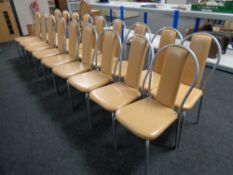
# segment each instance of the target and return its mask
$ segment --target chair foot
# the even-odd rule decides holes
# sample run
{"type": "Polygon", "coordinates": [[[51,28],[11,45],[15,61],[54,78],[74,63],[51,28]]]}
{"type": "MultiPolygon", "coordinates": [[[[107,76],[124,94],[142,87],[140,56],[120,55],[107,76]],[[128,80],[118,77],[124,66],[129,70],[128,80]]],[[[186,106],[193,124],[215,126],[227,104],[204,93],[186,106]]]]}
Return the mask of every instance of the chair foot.
{"type": "Polygon", "coordinates": [[[67,87],[69,98],[69,99],[71,106],[71,107],[74,112],[74,107],[71,93],[71,89],[68,81],[67,79],[67,87]]]}

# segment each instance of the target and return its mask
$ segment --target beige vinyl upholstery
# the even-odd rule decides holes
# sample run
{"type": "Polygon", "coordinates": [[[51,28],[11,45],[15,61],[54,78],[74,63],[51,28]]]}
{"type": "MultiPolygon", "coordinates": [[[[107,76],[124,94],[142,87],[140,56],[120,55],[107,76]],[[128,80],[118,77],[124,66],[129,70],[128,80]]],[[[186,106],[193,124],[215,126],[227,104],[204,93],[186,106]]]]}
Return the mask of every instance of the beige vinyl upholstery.
{"type": "Polygon", "coordinates": [[[39,51],[32,52],[33,57],[35,57],[37,59],[41,60],[43,58],[59,54],[60,52],[57,48],[53,48],[55,47],[55,20],[53,15],[50,15],[48,19],[48,43],[50,47],[51,48],[39,51]]]}
{"type": "MultiPolygon", "coordinates": [[[[95,19],[95,21],[94,21],[96,29],[98,36],[98,38],[103,31],[105,26],[105,20],[103,16],[96,16],[95,19]]],[[[103,39],[101,36],[100,40],[101,40],[98,46],[98,50],[101,51],[102,51],[102,45],[103,39]]],[[[95,37],[93,44],[95,48],[96,39],[95,37]]]]}
{"type": "Polygon", "coordinates": [[[36,36],[26,37],[19,37],[15,39],[17,43],[18,42],[21,46],[25,47],[29,45],[34,44],[40,43],[42,42],[41,37],[40,29],[41,25],[40,24],[40,13],[37,12],[34,17],[34,35],[36,36]]]}
{"type": "Polygon", "coordinates": [[[86,14],[82,16],[82,25],[80,26],[83,26],[87,23],[91,23],[91,16],[88,14],[86,14]]]}
{"type": "Polygon", "coordinates": [[[149,140],[153,140],[159,137],[177,118],[177,113],[173,109],[175,100],[178,90],[185,62],[188,56],[188,52],[184,49],[175,47],[176,48],[168,48],[164,63],[162,70],[161,77],[158,89],[158,92],[154,100],[149,97],[128,105],[120,109],[116,113],[116,117],[117,121],[137,136],[143,139],[149,140]]]}
{"type": "Polygon", "coordinates": [[[114,57],[115,48],[114,43],[116,44],[115,40],[117,40],[116,34],[112,31],[110,30],[106,30],[103,34],[103,41],[102,56],[101,67],[101,71],[97,71],[95,70],[81,74],[75,76],[70,78],[69,80],[69,84],[78,90],[82,92],[88,93],[92,90],[107,84],[112,80],[112,68],[113,64],[112,64],[114,57]],[[111,43],[112,47],[110,49],[109,46],[111,43]]]}
{"type": "MultiPolygon", "coordinates": [[[[52,56],[51,57],[47,57],[43,59],[42,60],[42,64],[49,68],[63,64],[71,62],[75,60],[75,57],[71,57],[67,54],[65,53],[66,31],[66,22],[62,17],[59,22],[58,37],[58,50],[59,50],[61,54],[52,56]]],[[[72,27],[71,28],[72,37],[76,37],[77,40],[77,35],[74,33],[78,31],[76,30],[72,27]]],[[[75,43],[71,43],[71,45],[77,44],[75,43]]]]}
{"type": "Polygon", "coordinates": [[[62,17],[63,17],[67,25],[68,25],[68,24],[70,20],[70,15],[68,11],[66,10],[65,9],[62,13],[62,17]]]}
{"type": "Polygon", "coordinates": [[[41,37],[42,41],[37,43],[33,43],[29,45],[28,44],[25,48],[26,51],[31,52],[37,51],[45,49],[48,49],[49,48],[49,44],[48,44],[46,39],[47,31],[47,13],[46,15],[45,13],[41,15],[41,37]]]}
{"type": "MultiPolygon", "coordinates": [[[[54,67],[52,70],[54,74],[62,78],[67,79],[72,76],[85,72],[91,69],[92,61],[92,53],[91,55],[92,50],[92,46],[93,45],[89,44],[93,42],[94,34],[94,32],[92,27],[88,25],[86,25],[82,28],[83,44],[83,58],[81,61],[81,62],[77,60],[77,61],[61,65],[54,67]]],[[[75,51],[76,52],[69,52],[70,55],[76,55],[78,50],[77,48],[78,48],[77,44],[70,47],[72,48],[76,48],[75,51]]],[[[69,41],[72,42],[72,39],[69,41]]]]}
{"type": "Polygon", "coordinates": [[[71,20],[74,20],[78,22],[80,18],[79,17],[79,13],[77,12],[73,12],[71,18],[71,20]]]}
{"type": "Polygon", "coordinates": [[[143,65],[146,55],[147,49],[148,51],[147,41],[143,38],[138,37],[134,37],[132,40],[129,53],[129,63],[127,72],[125,82],[119,82],[115,83],[93,90],[90,94],[90,98],[96,103],[106,110],[114,112],[121,107],[122,107],[128,104],[137,99],[140,95],[140,93],[138,89],[139,85],[139,80],[141,75],[140,75],[142,71],[143,65]]]}
{"type": "MultiPolygon", "coordinates": [[[[202,96],[203,95],[203,91],[199,88],[202,78],[205,67],[206,62],[211,44],[211,38],[205,35],[194,35],[191,40],[190,44],[190,48],[193,50],[196,55],[198,59],[199,65],[199,75],[198,80],[188,99],[186,101],[183,107],[183,110],[186,111],[192,109],[202,96]]],[[[191,58],[188,58],[186,62],[179,89],[178,94],[176,98],[175,105],[177,108],[181,106],[180,105],[192,82],[192,80],[194,76],[194,66],[193,66],[191,58]]],[[[152,91],[152,95],[156,96],[157,92],[156,86],[152,91]]]]}
{"type": "MultiPolygon", "coordinates": [[[[159,79],[160,81],[160,76],[163,65],[164,60],[166,53],[166,51],[163,51],[157,56],[155,65],[154,66],[153,73],[152,71],[152,76],[151,89],[158,87],[159,79]]],[[[159,49],[169,44],[174,44],[176,39],[176,31],[173,30],[168,28],[166,28],[162,30],[160,37],[160,41],[158,49],[159,49]]],[[[142,87],[143,81],[145,78],[146,72],[149,70],[144,70],[142,75],[141,80],[140,86],[142,87]]],[[[147,90],[148,88],[148,78],[147,78],[144,89],[147,90]]]]}
{"type": "Polygon", "coordinates": [[[56,34],[58,32],[59,24],[59,20],[61,16],[61,11],[59,9],[55,9],[54,14],[56,24],[55,22],[56,26],[55,30],[56,28],[55,32],[56,30],[56,34]]]}

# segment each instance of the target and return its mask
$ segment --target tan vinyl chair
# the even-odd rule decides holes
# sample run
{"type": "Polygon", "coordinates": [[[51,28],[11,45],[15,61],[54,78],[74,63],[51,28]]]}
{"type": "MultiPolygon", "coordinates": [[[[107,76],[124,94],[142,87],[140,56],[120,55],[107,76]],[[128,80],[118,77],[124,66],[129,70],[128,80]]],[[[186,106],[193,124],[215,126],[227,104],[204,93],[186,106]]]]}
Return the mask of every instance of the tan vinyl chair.
{"type": "Polygon", "coordinates": [[[36,14],[35,12],[34,19],[34,27],[33,25],[34,32],[34,36],[28,36],[16,37],[15,39],[16,43],[20,45],[24,45],[24,46],[29,43],[36,42],[34,41],[38,41],[42,40],[40,38],[40,14],[38,11],[36,14]]]}
{"type": "MultiPolygon", "coordinates": [[[[86,97],[87,110],[89,119],[90,119],[90,124],[92,125],[91,117],[90,112],[90,104],[89,93],[93,90],[108,84],[113,81],[112,74],[112,70],[113,64],[112,64],[116,47],[114,45],[118,42],[121,46],[121,40],[117,32],[113,29],[104,29],[97,41],[96,54],[97,50],[98,44],[101,44],[101,37],[103,37],[103,44],[101,56],[102,57],[101,66],[100,70],[97,69],[84,73],[74,76],[68,79],[68,86],[70,85],[71,86],[80,92],[85,93],[86,97]]],[[[97,59],[95,56],[95,64],[97,64],[97,59]]],[[[70,96],[71,98],[71,94],[69,92],[70,96]]]]}
{"type": "MultiPolygon", "coordinates": [[[[153,49],[151,44],[149,40],[144,37],[146,36],[138,35],[134,35],[133,37],[129,37],[125,42],[122,47],[120,54],[120,58],[118,60],[118,64],[122,65],[121,64],[122,59],[124,51],[128,43],[131,42],[129,53],[129,63],[127,72],[126,77],[123,82],[118,78],[118,82],[93,90],[90,94],[90,99],[103,108],[108,111],[112,112],[112,122],[115,123],[115,112],[120,108],[134,101],[139,98],[141,94],[139,90],[139,83],[141,74],[146,57],[148,49],[152,56],[153,49]]],[[[121,72],[118,73],[121,75],[121,72]]],[[[116,67],[114,71],[116,71],[116,67]]],[[[118,70],[121,71],[121,69],[118,70]]]]}
{"type": "Polygon", "coordinates": [[[79,13],[77,12],[73,12],[71,16],[71,20],[75,20],[76,21],[79,23],[80,17],[79,18],[79,13]]]}
{"type": "Polygon", "coordinates": [[[62,15],[60,10],[59,9],[55,9],[54,12],[55,22],[56,26],[55,30],[57,34],[58,33],[59,23],[59,19],[60,19],[62,15]]]}
{"type": "MultiPolygon", "coordinates": [[[[160,35],[160,39],[158,49],[159,49],[165,46],[165,45],[174,44],[175,44],[176,38],[178,36],[182,43],[183,38],[182,34],[176,29],[171,27],[163,27],[155,32],[153,39],[152,37],[152,42],[153,44],[155,40],[158,35],[160,35]]],[[[162,52],[157,58],[152,73],[152,78],[151,89],[158,87],[158,85],[163,64],[166,53],[167,52],[162,52]]],[[[144,89],[147,90],[148,89],[147,84],[148,79],[145,79],[146,74],[148,71],[149,70],[144,70],[142,74],[140,87],[141,86],[142,88],[143,83],[145,84],[145,85],[144,89]],[[143,82],[144,80],[147,82],[143,82]]],[[[150,60],[149,59],[148,62],[148,66],[150,62],[150,60]]]]}
{"type": "MultiPolygon", "coordinates": [[[[125,37],[124,42],[132,35],[138,34],[146,36],[146,34],[148,34],[148,38],[151,42],[151,32],[149,26],[147,24],[139,22],[138,22],[134,24],[129,28],[128,32],[125,37]]],[[[128,62],[126,59],[126,55],[124,55],[124,60],[122,62],[122,67],[121,65],[122,72],[121,76],[123,77],[127,76],[126,75],[127,70],[128,62]]]]}
{"type": "MultiPolygon", "coordinates": [[[[56,48],[55,40],[56,36],[55,29],[55,20],[53,15],[50,15],[48,19],[48,41],[50,48],[48,49],[44,49],[46,50],[32,52],[32,56],[38,60],[41,60],[47,57],[57,55],[64,52],[64,49],[62,49],[62,45],[64,48],[64,42],[63,45],[62,44],[62,42],[58,48],[56,48]]],[[[62,27],[61,24],[60,27],[62,27]]]]}
{"type": "MultiPolygon", "coordinates": [[[[190,59],[186,62],[183,74],[178,92],[175,102],[175,107],[178,108],[182,107],[183,115],[185,119],[186,115],[186,114],[189,110],[193,109],[196,104],[200,101],[198,109],[198,111],[196,123],[198,123],[200,116],[201,109],[203,98],[203,94],[205,90],[206,85],[209,79],[213,74],[220,61],[221,57],[221,47],[217,39],[213,36],[207,33],[201,32],[198,33],[195,33],[184,38],[183,43],[191,38],[190,47],[196,55],[200,66],[198,79],[196,84],[189,96],[183,105],[182,104],[182,100],[191,85],[192,81],[192,78],[194,74],[194,66],[191,64],[190,59]],[[218,57],[216,63],[213,67],[212,69],[203,83],[203,86],[200,86],[201,84],[206,62],[211,44],[212,39],[216,43],[218,50],[218,57]]],[[[157,92],[157,88],[152,90],[152,95],[156,96],[157,92]]],[[[182,131],[183,123],[182,124],[182,125],[179,136],[180,136],[182,131]]],[[[179,143],[180,141],[180,137],[179,138],[179,143]]]]}
{"type": "Polygon", "coordinates": [[[47,21],[48,19],[47,14],[43,13],[41,16],[41,40],[44,42],[33,43],[26,46],[25,45],[25,49],[26,51],[31,53],[31,52],[47,49],[50,47],[47,41],[47,21]]]}
{"type": "MultiPolygon", "coordinates": [[[[77,55],[76,60],[77,58],[77,61],[57,66],[52,69],[54,75],[61,78],[66,80],[75,75],[89,71],[92,69],[94,60],[94,55],[96,54],[91,54],[97,49],[93,49],[91,44],[89,43],[93,43],[94,36],[97,36],[97,33],[93,25],[89,24],[87,24],[82,28],[83,46],[83,57],[81,61],[80,60],[78,56],[79,49],[75,49],[75,54],[77,55]]],[[[75,46],[71,45],[72,46],[76,48],[80,47],[78,46],[80,41],[80,36],[79,34],[78,42],[75,46]]],[[[74,50],[72,47],[69,49],[74,50]]],[[[68,90],[70,91],[69,87],[68,85],[68,90]]]]}
{"type": "MultiPolygon", "coordinates": [[[[116,113],[116,120],[127,129],[135,135],[141,139],[146,140],[145,145],[145,175],[149,174],[148,173],[149,159],[149,147],[150,141],[155,140],[165,132],[173,123],[177,122],[177,134],[176,138],[178,137],[179,130],[180,126],[180,120],[182,120],[182,107],[176,112],[174,108],[175,106],[175,101],[182,75],[183,70],[189,54],[192,54],[191,60],[194,67],[194,75],[192,83],[183,100],[182,101],[183,105],[191,91],[195,85],[197,81],[198,75],[199,70],[198,61],[194,53],[189,49],[181,45],[167,45],[159,50],[156,55],[151,64],[150,69],[150,76],[151,76],[154,65],[155,60],[159,54],[166,50],[166,54],[162,71],[157,95],[153,99],[149,94],[149,97],[140,100],[119,109],[116,113]]],[[[174,147],[177,148],[177,139],[174,147]]],[[[116,145],[116,138],[114,138],[115,142],[116,145]]]]}

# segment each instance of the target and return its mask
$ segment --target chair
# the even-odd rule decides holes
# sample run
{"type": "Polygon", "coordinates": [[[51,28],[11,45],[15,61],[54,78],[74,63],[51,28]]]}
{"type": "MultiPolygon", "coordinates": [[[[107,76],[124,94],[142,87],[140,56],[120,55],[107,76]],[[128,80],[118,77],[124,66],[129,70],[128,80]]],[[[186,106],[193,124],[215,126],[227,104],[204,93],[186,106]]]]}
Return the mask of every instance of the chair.
{"type": "Polygon", "coordinates": [[[86,14],[82,16],[81,27],[87,23],[93,24],[93,18],[88,14],[86,14]]]}
{"type": "Polygon", "coordinates": [[[26,45],[24,49],[28,52],[32,52],[42,50],[47,49],[49,48],[49,44],[48,44],[46,36],[47,36],[47,21],[48,19],[47,14],[43,13],[41,16],[41,39],[43,42],[34,43],[26,45]]]}
{"type": "MultiPolygon", "coordinates": [[[[69,78],[67,82],[68,86],[71,86],[80,92],[85,93],[86,98],[87,110],[87,111],[91,126],[92,126],[92,122],[90,112],[90,102],[89,93],[93,90],[108,84],[113,81],[112,74],[112,70],[113,64],[112,64],[116,47],[115,46],[117,42],[121,45],[121,40],[117,32],[113,29],[104,29],[97,41],[96,54],[97,50],[98,44],[101,44],[101,37],[103,37],[103,42],[101,57],[102,57],[101,66],[100,70],[94,70],[84,73],[73,76],[69,78]]],[[[97,64],[97,58],[95,58],[95,64],[97,64]]],[[[70,97],[71,97],[70,91],[69,93],[70,97]]],[[[71,105],[72,103],[72,98],[71,100],[71,105]]]]}
{"type": "Polygon", "coordinates": [[[85,0],[81,0],[80,4],[79,13],[81,17],[86,14],[88,14],[92,16],[94,18],[95,16],[99,16],[101,15],[101,11],[97,9],[91,9],[89,5],[85,0]]]}
{"type": "MultiPolygon", "coordinates": [[[[139,90],[139,82],[144,63],[148,49],[152,56],[153,49],[151,44],[149,40],[145,36],[141,35],[135,35],[130,37],[125,41],[123,45],[120,53],[120,57],[118,60],[118,64],[121,66],[124,51],[128,43],[131,42],[129,53],[129,62],[126,77],[122,83],[122,79],[118,79],[115,83],[91,91],[90,95],[90,99],[103,108],[108,111],[112,113],[112,124],[115,125],[115,112],[120,108],[134,101],[139,98],[141,94],[139,90]]],[[[121,68],[119,68],[119,75],[121,75],[121,68]]],[[[116,67],[114,71],[116,71],[116,67]]]]}
{"type": "Polygon", "coordinates": [[[40,13],[36,12],[38,13],[35,13],[34,18],[34,28],[33,26],[34,32],[34,36],[28,36],[16,37],[15,40],[17,44],[22,45],[27,45],[25,44],[31,43],[36,41],[40,41],[40,37],[39,39],[40,33],[40,13]]]}
{"type": "MultiPolygon", "coordinates": [[[[157,95],[153,98],[148,92],[148,97],[145,98],[128,105],[117,110],[116,115],[116,120],[128,130],[141,139],[145,140],[145,175],[149,174],[148,173],[149,157],[149,147],[150,141],[155,140],[162,134],[175,122],[177,122],[175,149],[177,146],[177,140],[180,127],[180,122],[182,119],[182,107],[176,112],[174,108],[175,99],[178,92],[179,85],[182,77],[182,73],[189,54],[191,55],[191,60],[194,66],[194,75],[193,79],[192,84],[182,100],[182,105],[183,105],[197,81],[198,75],[199,70],[198,61],[195,55],[192,50],[181,45],[176,45],[174,44],[165,46],[158,50],[150,65],[149,72],[151,81],[152,72],[154,65],[155,60],[159,54],[166,50],[166,54],[162,71],[157,95]]],[[[116,146],[116,135],[114,134],[115,138],[114,139],[116,146]]],[[[115,128],[112,130],[115,131],[115,128]]],[[[150,87],[148,90],[150,91],[150,87]]]]}
{"type": "MultiPolygon", "coordinates": [[[[139,22],[138,22],[134,24],[129,28],[129,29],[125,37],[124,42],[131,36],[136,34],[145,35],[151,42],[151,32],[149,26],[147,24],[139,22]],[[133,31],[133,35],[132,33],[133,31]],[[147,35],[148,33],[148,37],[147,35]]],[[[121,70],[122,68],[122,72],[121,76],[123,77],[127,76],[126,75],[127,70],[128,62],[126,59],[126,55],[124,53],[124,60],[122,61],[122,65],[121,70]]]]}
{"type": "Polygon", "coordinates": [[[55,25],[56,23],[56,28],[55,29],[57,30],[55,30],[57,34],[59,26],[58,23],[59,25],[59,20],[62,15],[60,10],[59,9],[55,9],[54,11],[55,23],[56,21],[55,25]]]}
{"type": "Polygon", "coordinates": [[[63,10],[65,11],[62,11],[62,16],[65,21],[66,25],[66,31],[67,43],[69,43],[68,39],[69,41],[69,30],[70,16],[69,12],[67,10],[63,10]]]}
{"type": "Polygon", "coordinates": [[[73,12],[71,18],[71,20],[74,20],[78,22],[79,24],[79,18],[80,20],[79,13],[77,12],[73,12]]]}
{"type": "MultiPolygon", "coordinates": [[[[177,35],[178,37],[181,41],[183,40],[183,36],[182,35],[178,30],[171,27],[163,27],[155,32],[153,39],[152,37],[152,42],[153,44],[155,40],[158,35],[160,35],[160,37],[158,49],[159,49],[165,46],[165,45],[174,44],[176,40],[177,35]]],[[[159,81],[162,68],[166,52],[164,51],[157,57],[156,62],[153,69],[152,74],[152,78],[151,89],[153,89],[158,86],[159,81]]],[[[148,71],[149,70],[144,70],[142,74],[140,87],[142,87],[144,83],[144,89],[146,90],[148,89],[147,84],[148,79],[145,79],[146,74],[148,71]],[[147,82],[144,82],[142,81],[144,80],[147,82]]],[[[148,60],[148,68],[149,66],[150,60],[148,60]]]]}
{"type": "MultiPolygon", "coordinates": [[[[71,51],[74,51],[74,54],[77,55],[76,59],[78,59],[75,61],[70,63],[64,64],[54,67],[53,67],[52,71],[55,77],[57,77],[56,76],[66,80],[73,76],[81,73],[86,72],[92,69],[94,60],[94,55],[96,54],[91,54],[97,49],[93,49],[91,43],[93,42],[94,36],[97,36],[97,33],[93,25],[89,24],[87,24],[82,28],[83,48],[83,57],[81,61],[78,56],[79,49],[76,48],[79,48],[80,36],[80,34],[79,34],[77,42],[75,46],[71,44],[71,51]],[[77,49],[74,50],[74,47],[75,48],[77,49]],[[72,47],[72,46],[73,46],[73,50],[72,47]]],[[[58,86],[56,84],[56,86],[58,90],[58,86]]]]}
{"type": "MultiPolygon", "coordinates": [[[[39,51],[32,52],[32,56],[37,60],[40,61],[45,58],[51,56],[57,55],[61,53],[63,53],[65,48],[61,48],[64,47],[64,43],[62,44],[61,42],[58,48],[56,48],[55,40],[56,36],[55,29],[55,19],[53,15],[50,15],[48,19],[48,43],[50,47],[51,48],[39,51]]],[[[61,32],[60,28],[62,28],[62,25],[60,25],[59,30],[60,30],[59,33],[61,32]]],[[[41,67],[43,71],[43,67],[41,63],[41,67]]]]}

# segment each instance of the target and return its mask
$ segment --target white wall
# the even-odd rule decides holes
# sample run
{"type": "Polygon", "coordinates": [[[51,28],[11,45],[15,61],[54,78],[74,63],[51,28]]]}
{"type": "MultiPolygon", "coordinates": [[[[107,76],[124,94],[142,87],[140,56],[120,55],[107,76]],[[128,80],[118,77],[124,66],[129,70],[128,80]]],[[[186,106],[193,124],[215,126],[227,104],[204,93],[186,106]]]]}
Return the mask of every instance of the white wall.
{"type": "MultiPolygon", "coordinates": [[[[32,24],[33,22],[33,17],[32,13],[30,9],[30,3],[34,0],[13,0],[14,2],[14,3],[18,17],[19,21],[23,34],[23,35],[27,35],[28,33],[26,25],[28,24],[32,24]]],[[[39,8],[41,13],[44,12],[48,14],[49,14],[48,0],[38,0],[39,8]]]]}

